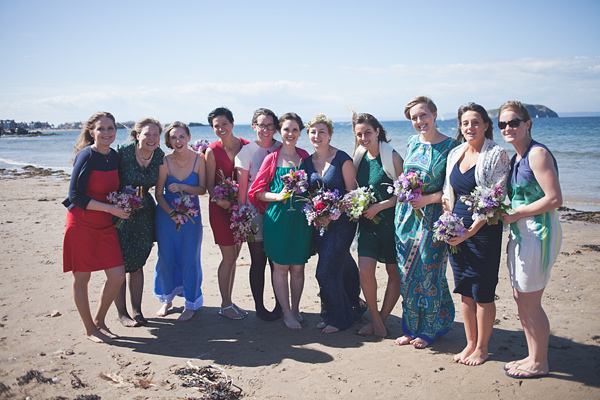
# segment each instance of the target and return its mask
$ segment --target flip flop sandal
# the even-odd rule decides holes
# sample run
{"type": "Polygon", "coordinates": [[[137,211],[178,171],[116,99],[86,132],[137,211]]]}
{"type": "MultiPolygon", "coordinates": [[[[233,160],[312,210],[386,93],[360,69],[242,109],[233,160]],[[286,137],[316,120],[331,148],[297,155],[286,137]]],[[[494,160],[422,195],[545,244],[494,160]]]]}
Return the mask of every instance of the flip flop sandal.
{"type": "Polygon", "coordinates": [[[239,320],[244,318],[244,316],[239,314],[233,304],[229,306],[222,308],[218,311],[218,314],[230,319],[235,320],[239,320]],[[237,315],[234,317],[230,316],[226,314],[225,313],[226,310],[228,310],[230,309],[237,315]]]}

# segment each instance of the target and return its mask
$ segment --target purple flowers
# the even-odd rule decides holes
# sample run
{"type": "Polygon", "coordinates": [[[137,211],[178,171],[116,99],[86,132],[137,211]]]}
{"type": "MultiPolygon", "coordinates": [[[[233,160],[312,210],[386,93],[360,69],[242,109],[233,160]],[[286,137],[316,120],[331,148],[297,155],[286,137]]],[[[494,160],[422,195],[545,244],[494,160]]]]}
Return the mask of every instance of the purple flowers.
{"type": "Polygon", "coordinates": [[[191,217],[196,217],[199,213],[199,208],[195,201],[196,196],[189,194],[185,194],[181,192],[179,197],[173,200],[171,204],[173,208],[169,215],[177,219],[175,227],[175,230],[180,230],[181,225],[189,221],[195,224],[195,221],[191,217]]]}
{"type": "Polygon", "coordinates": [[[322,237],[330,222],[338,219],[341,215],[339,190],[330,191],[322,188],[315,191],[306,201],[307,202],[302,209],[306,216],[308,224],[313,226],[319,230],[320,237],[321,235],[322,237]]]}
{"type": "Polygon", "coordinates": [[[290,197],[294,194],[301,194],[307,191],[309,186],[306,177],[306,171],[299,169],[294,169],[280,177],[284,185],[285,194],[284,195],[284,201],[290,197]]]}
{"type": "Polygon", "coordinates": [[[253,220],[257,215],[257,213],[250,205],[233,205],[231,209],[230,228],[233,229],[235,243],[240,244],[246,241],[254,242],[254,236],[258,231],[258,227],[256,224],[252,224],[253,220]]]}
{"type": "Polygon", "coordinates": [[[505,195],[504,191],[501,185],[497,185],[490,188],[479,186],[468,196],[464,195],[460,197],[460,201],[469,207],[468,209],[473,212],[473,220],[486,220],[489,225],[496,224],[500,218],[501,214],[511,212],[510,206],[504,203],[505,195]]]}
{"type": "MultiPolygon", "coordinates": [[[[466,232],[462,219],[452,212],[446,211],[440,217],[433,225],[433,230],[434,234],[433,237],[434,241],[445,242],[451,238],[464,236],[466,232]]],[[[459,247],[450,245],[450,250],[452,254],[456,254],[459,250],[459,247]]]]}
{"type": "Polygon", "coordinates": [[[219,200],[225,200],[233,204],[236,201],[239,188],[239,186],[233,179],[229,177],[225,178],[223,171],[220,169],[218,174],[221,180],[217,185],[215,185],[214,191],[215,195],[212,199],[213,203],[219,200]]]}
{"type": "MultiPolygon", "coordinates": [[[[397,197],[397,201],[406,204],[410,203],[412,201],[419,201],[422,196],[422,189],[423,184],[418,173],[413,171],[411,171],[406,174],[401,174],[387,190],[390,193],[397,197]]],[[[417,218],[422,218],[424,214],[419,210],[414,210],[417,218]]]]}
{"type": "MultiPolygon", "coordinates": [[[[120,192],[116,191],[108,194],[107,198],[109,202],[118,206],[122,208],[128,212],[133,212],[138,210],[143,207],[142,204],[142,198],[138,194],[138,190],[129,185],[123,188],[120,192]]],[[[121,218],[118,218],[115,227],[120,230],[125,220],[121,218]]]]}
{"type": "Polygon", "coordinates": [[[198,153],[204,153],[206,149],[210,144],[209,140],[203,139],[199,139],[201,140],[198,140],[194,143],[189,145],[190,148],[194,151],[198,153]]]}

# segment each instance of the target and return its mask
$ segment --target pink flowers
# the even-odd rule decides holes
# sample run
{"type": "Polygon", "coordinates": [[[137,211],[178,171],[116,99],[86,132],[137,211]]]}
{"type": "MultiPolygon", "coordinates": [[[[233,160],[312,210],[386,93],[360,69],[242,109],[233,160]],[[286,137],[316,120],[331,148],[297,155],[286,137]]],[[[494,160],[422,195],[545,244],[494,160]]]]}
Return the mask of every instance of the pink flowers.
{"type": "MultiPolygon", "coordinates": [[[[433,225],[433,230],[434,234],[433,237],[434,241],[445,242],[451,238],[464,236],[466,232],[462,219],[452,212],[446,211],[440,217],[433,225]]],[[[452,254],[456,254],[459,250],[459,247],[450,245],[450,250],[452,254]]]]}
{"type": "Polygon", "coordinates": [[[175,226],[175,230],[179,232],[181,225],[190,221],[195,224],[195,221],[190,217],[196,217],[199,213],[199,208],[195,201],[196,197],[195,195],[187,194],[181,192],[179,197],[172,201],[171,205],[173,208],[169,215],[177,219],[175,226]]]}
{"type": "Polygon", "coordinates": [[[459,200],[469,207],[468,209],[473,212],[473,220],[486,220],[489,225],[496,224],[500,218],[501,214],[506,213],[506,214],[510,213],[511,209],[509,205],[504,203],[505,195],[504,191],[501,185],[497,185],[489,188],[478,186],[475,189],[470,195],[462,195],[459,200]]]}
{"type": "Polygon", "coordinates": [[[229,177],[225,178],[223,171],[219,169],[219,176],[221,180],[217,185],[215,185],[214,191],[215,195],[212,199],[213,203],[219,200],[225,200],[233,204],[237,200],[237,196],[239,188],[239,186],[233,179],[229,177]]]}
{"type": "Polygon", "coordinates": [[[294,194],[301,194],[307,191],[309,186],[306,177],[306,171],[299,169],[294,169],[289,172],[281,177],[281,179],[284,184],[284,191],[285,189],[284,200],[286,200],[294,194]]]}
{"type": "MultiPolygon", "coordinates": [[[[393,182],[392,186],[388,187],[388,193],[393,193],[394,196],[397,196],[397,201],[406,204],[410,203],[412,201],[419,201],[422,196],[422,189],[423,184],[421,181],[418,172],[411,171],[406,174],[402,174],[393,182]]],[[[414,210],[417,218],[422,218],[424,214],[419,210],[414,210]]]]}
{"type": "Polygon", "coordinates": [[[252,223],[257,214],[250,205],[233,205],[231,209],[230,223],[231,222],[230,228],[233,230],[235,243],[240,244],[247,241],[254,242],[254,236],[258,230],[258,226],[252,223]]]}
{"type": "Polygon", "coordinates": [[[337,189],[333,191],[322,189],[318,189],[308,198],[302,210],[305,214],[307,219],[308,225],[311,225],[318,229],[320,235],[322,237],[330,222],[338,219],[341,215],[339,191],[337,189]]]}
{"type": "MultiPolygon", "coordinates": [[[[138,194],[138,190],[128,185],[123,188],[121,192],[116,191],[108,194],[107,198],[109,202],[118,206],[129,212],[134,212],[142,207],[142,198],[138,194]]],[[[120,229],[125,221],[123,218],[118,218],[115,224],[116,228],[120,229]]]]}

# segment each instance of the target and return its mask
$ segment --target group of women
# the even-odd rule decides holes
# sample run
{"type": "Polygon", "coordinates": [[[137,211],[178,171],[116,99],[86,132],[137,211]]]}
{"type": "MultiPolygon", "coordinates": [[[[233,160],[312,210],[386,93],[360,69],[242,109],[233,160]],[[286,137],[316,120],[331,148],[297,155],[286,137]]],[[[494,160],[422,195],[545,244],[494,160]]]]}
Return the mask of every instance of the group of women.
{"type": "Polygon", "coordinates": [[[316,326],[326,334],[348,329],[369,309],[372,322],[360,329],[359,333],[387,337],[386,321],[402,294],[402,335],[395,344],[424,348],[449,331],[456,314],[446,278],[447,246],[433,240],[433,225],[444,211],[451,211],[463,219],[466,235],[447,240],[460,251],[449,256],[454,276],[454,293],[460,294],[467,345],[453,360],[471,366],[485,362],[495,317],[495,296],[501,252],[502,223],[490,224],[475,218],[460,196],[469,194],[477,187],[501,186],[509,195],[514,212],[502,216],[503,223],[510,224],[508,263],[510,278],[529,349],[528,357],[505,365],[507,376],[525,378],[547,375],[549,324],[540,302],[562,239],[556,210],[562,202],[556,162],[547,148],[531,139],[532,122],[526,108],[519,102],[506,102],[500,109],[497,123],[505,140],[517,150],[512,160],[493,140],[493,123],[484,108],[471,102],[459,109],[456,140],[440,133],[436,127],[437,108],[431,99],[421,96],[409,102],[404,111],[417,133],[408,139],[404,161],[390,145],[384,127],[371,114],[352,114],[352,125],[356,143],[353,157],[331,145],[334,124],[322,113],[305,123],[295,112],[277,117],[270,109],[257,109],[251,121],[257,137],[251,142],[233,135],[234,121],[231,111],[223,107],[213,110],[207,118],[218,139],[201,154],[189,149],[190,131],[186,125],[176,121],[165,130],[164,143],[172,152],[166,157],[159,147],[162,124],[148,117],[133,127],[130,143],[111,150],[116,133],[116,121],[110,113],[97,113],[88,120],[78,140],[68,200],[67,228],[64,241],[64,271],[73,271],[73,295],[89,339],[103,343],[115,338],[104,322],[107,311],[113,299],[122,325],[137,326],[147,324],[141,310],[144,266],[154,241],[159,245],[153,291],[162,304],[157,316],[168,314],[175,296],[184,296],[185,304],[178,321],[188,320],[203,303],[201,259],[202,226],[200,214],[184,225],[171,204],[181,194],[210,195],[209,218],[215,241],[223,255],[217,271],[222,303],[218,313],[230,319],[243,319],[248,313],[233,302],[233,286],[240,245],[235,243],[229,220],[233,204],[246,204],[257,212],[252,225],[259,228],[248,246],[251,257],[250,281],[257,317],[269,321],[281,317],[289,329],[301,329],[303,318],[299,308],[304,284],[304,265],[313,254],[318,253],[317,270],[322,321],[316,326]],[[287,193],[281,177],[295,170],[305,171],[310,191],[326,189],[344,194],[358,187],[371,187],[377,201],[366,209],[357,224],[343,214],[322,233],[308,225],[302,209],[306,197],[287,193]],[[397,176],[410,171],[417,172],[422,183],[422,198],[404,204],[386,190],[397,176]],[[107,202],[107,193],[129,185],[137,187],[144,207],[132,213],[107,202]],[[96,315],[91,317],[87,289],[91,271],[104,270],[107,276],[96,315]],[[218,198],[214,188],[227,177],[240,183],[236,202],[218,198]],[[388,279],[382,306],[377,305],[376,262],[385,264],[388,279]],[[270,312],[264,304],[265,268],[269,260],[276,303],[270,312]],[[314,150],[312,155],[295,146],[304,127],[314,150]],[[126,309],[126,271],[129,275],[132,315],[126,309]],[[358,266],[349,250],[356,233],[358,245],[358,266]],[[127,220],[118,231],[113,226],[113,216],[127,220]],[[147,189],[155,185],[158,208],[147,189]],[[273,136],[280,131],[281,142],[273,136]],[[361,288],[366,302],[360,298],[361,288]]]}

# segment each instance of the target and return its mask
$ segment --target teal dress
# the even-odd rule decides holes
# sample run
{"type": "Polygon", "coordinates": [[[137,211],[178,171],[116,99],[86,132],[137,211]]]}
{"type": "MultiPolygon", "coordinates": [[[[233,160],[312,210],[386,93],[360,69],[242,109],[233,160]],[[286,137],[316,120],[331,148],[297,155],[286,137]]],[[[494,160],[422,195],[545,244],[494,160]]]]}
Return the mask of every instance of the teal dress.
{"type": "Polygon", "coordinates": [[[143,187],[143,193],[142,208],[132,213],[130,217],[117,231],[126,272],[134,272],[144,266],[150,254],[155,238],[154,217],[156,204],[152,196],[149,192],[150,188],[157,184],[159,166],[163,163],[164,153],[160,148],[156,149],[149,164],[146,168],[141,167],[136,159],[135,151],[136,141],[119,146],[117,150],[120,157],[118,170],[121,190],[124,186],[143,187]]]}
{"type": "MultiPolygon", "coordinates": [[[[417,218],[410,204],[397,203],[395,213],[395,234],[398,269],[401,277],[402,313],[402,326],[404,335],[414,338],[420,338],[431,344],[438,337],[448,332],[454,320],[455,310],[446,278],[447,246],[443,243],[436,243],[433,239],[433,225],[442,213],[442,203],[430,204],[421,209],[424,218],[417,218]]],[[[445,177],[447,156],[450,150],[459,145],[459,141],[449,138],[434,145],[421,143],[417,134],[408,139],[403,172],[415,171],[420,173],[423,184],[422,190],[425,195],[442,190],[445,177]]]]}
{"type": "MultiPolygon", "coordinates": [[[[312,234],[313,230],[308,224],[305,215],[302,211],[304,203],[297,194],[285,202],[270,202],[264,215],[264,237],[263,248],[268,258],[280,265],[304,265],[314,252],[313,238],[312,234]],[[296,211],[289,211],[292,207],[296,211]]],[[[277,167],[272,181],[269,187],[269,192],[280,193],[284,186],[281,177],[289,172],[293,167],[277,167]]],[[[306,169],[302,163],[298,169],[306,169]]]]}
{"type": "MultiPolygon", "coordinates": [[[[372,258],[382,263],[393,264],[396,262],[396,253],[394,235],[394,208],[391,207],[378,213],[377,216],[382,220],[377,224],[364,217],[359,218],[358,237],[358,256],[372,258]]],[[[393,194],[388,193],[387,190],[393,182],[386,174],[383,169],[380,154],[374,159],[370,159],[367,151],[359,165],[357,172],[357,182],[359,187],[371,187],[378,202],[389,199],[393,194]]]]}

